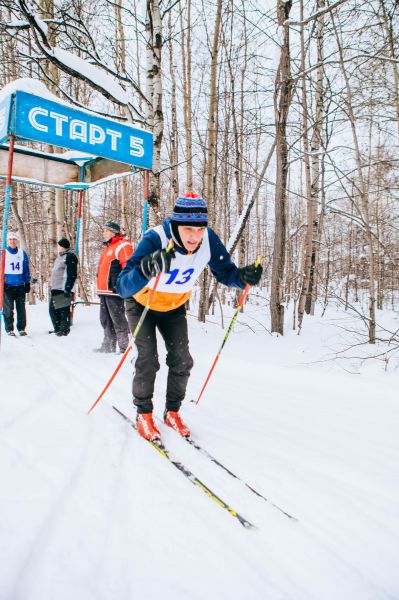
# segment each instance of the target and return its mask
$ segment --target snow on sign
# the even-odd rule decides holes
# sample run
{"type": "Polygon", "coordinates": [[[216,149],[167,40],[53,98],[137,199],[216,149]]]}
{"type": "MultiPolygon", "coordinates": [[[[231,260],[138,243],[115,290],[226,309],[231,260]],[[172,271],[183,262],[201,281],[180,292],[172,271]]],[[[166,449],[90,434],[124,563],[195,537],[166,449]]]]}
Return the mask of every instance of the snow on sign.
{"type": "Polygon", "coordinates": [[[10,108],[11,102],[11,98],[9,97],[0,102],[0,144],[8,138],[8,128],[10,108]]]}
{"type": "Polygon", "coordinates": [[[77,110],[67,105],[59,103],[18,90],[15,94],[14,110],[11,127],[17,138],[23,138],[43,142],[57,146],[92,154],[145,169],[152,169],[153,140],[151,132],[143,130],[108,119],[94,116],[86,112],[77,110]]]}

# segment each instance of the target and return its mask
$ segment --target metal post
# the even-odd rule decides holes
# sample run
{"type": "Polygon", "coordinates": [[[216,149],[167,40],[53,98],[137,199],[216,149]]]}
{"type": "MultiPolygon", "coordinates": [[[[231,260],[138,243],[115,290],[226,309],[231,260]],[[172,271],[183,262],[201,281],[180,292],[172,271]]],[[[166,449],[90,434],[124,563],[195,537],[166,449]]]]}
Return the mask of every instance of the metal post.
{"type": "Polygon", "coordinates": [[[149,188],[150,174],[149,170],[146,170],[145,173],[144,199],[143,220],[142,233],[143,237],[147,229],[148,221],[148,217],[149,205],[148,201],[149,195],[149,188]]]}
{"type": "MultiPolygon", "coordinates": [[[[77,221],[76,233],[75,252],[78,256],[79,252],[80,232],[82,216],[83,196],[83,189],[80,189],[79,192],[78,204],[77,221]]],[[[84,166],[82,166],[81,169],[81,174],[80,181],[83,182],[84,178],[84,166]]]]}
{"type": "MultiPolygon", "coordinates": [[[[78,257],[79,255],[80,231],[81,227],[82,216],[83,196],[83,189],[80,189],[79,192],[78,203],[77,220],[76,231],[75,252],[78,257]]],[[[72,296],[71,313],[71,325],[73,325],[74,308],[75,304],[76,295],[74,292],[72,296]]],[[[83,182],[85,173],[84,166],[81,166],[81,172],[80,181],[83,182]]]]}
{"type": "Polygon", "coordinates": [[[4,290],[5,276],[5,265],[7,242],[7,228],[11,202],[12,182],[12,173],[14,150],[15,136],[11,134],[9,140],[9,148],[8,165],[6,181],[4,214],[3,217],[2,248],[0,274],[0,348],[1,346],[1,323],[3,315],[4,290]]]}

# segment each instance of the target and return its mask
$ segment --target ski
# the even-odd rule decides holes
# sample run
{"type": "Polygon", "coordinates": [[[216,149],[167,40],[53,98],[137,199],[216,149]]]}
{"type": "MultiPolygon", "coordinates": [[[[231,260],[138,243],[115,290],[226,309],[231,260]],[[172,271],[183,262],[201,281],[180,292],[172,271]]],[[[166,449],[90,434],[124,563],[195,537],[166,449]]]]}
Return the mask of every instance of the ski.
{"type": "MultiPolygon", "coordinates": [[[[234,509],[220,498],[206,485],[199,479],[186,467],[179,461],[175,460],[171,455],[163,443],[159,440],[144,440],[147,442],[153,447],[178,470],[194,485],[201,489],[207,496],[225,510],[232,516],[237,519],[242,526],[247,529],[256,529],[256,526],[247,520],[234,509]]],[[[117,408],[114,405],[113,408],[131,427],[137,431],[137,427],[134,421],[132,420],[117,408]]]]}
{"type": "Polygon", "coordinates": [[[190,436],[189,438],[185,438],[188,444],[189,444],[203,455],[207,457],[211,462],[215,464],[229,474],[233,478],[239,481],[249,489],[253,493],[257,496],[261,498],[286,516],[291,519],[297,521],[297,518],[293,516],[274,503],[268,498],[263,495],[224,465],[201,446],[194,440],[190,436]]]}
{"type": "MultiPolygon", "coordinates": [[[[190,437],[182,437],[185,441],[213,463],[215,464],[227,473],[233,478],[239,481],[243,484],[253,493],[257,496],[261,498],[279,511],[286,516],[292,520],[297,521],[298,519],[290,514],[274,503],[270,499],[266,497],[246,482],[239,476],[233,472],[194,440],[190,437]]],[[[162,423],[161,419],[157,418],[155,419],[159,422],[162,423]]]]}

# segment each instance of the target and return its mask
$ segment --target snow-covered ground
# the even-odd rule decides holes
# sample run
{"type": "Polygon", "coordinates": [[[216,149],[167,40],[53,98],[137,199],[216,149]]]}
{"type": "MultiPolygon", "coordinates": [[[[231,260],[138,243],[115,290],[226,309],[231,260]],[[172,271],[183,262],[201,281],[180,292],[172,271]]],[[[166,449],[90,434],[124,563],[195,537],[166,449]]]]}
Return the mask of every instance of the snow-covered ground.
{"type": "MultiPolygon", "coordinates": [[[[195,438],[211,453],[277,505],[299,519],[294,522],[212,464],[171,431],[162,426],[163,439],[169,450],[224,500],[258,527],[249,531],[190,482],[133,431],[111,408],[113,403],[133,417],[130,393],[132,364],[127,360],[109,391],[91,414],[86,414],[121,357],[91,352],[102,341],[97,307],[77,307],[71,336],[60,339],[46,333],[51,328],[46,305],[28,306],[29,337],[12,339],[3,335],[0,357],[1,404],[0,419],[0,600],[242,600],[366,600],[399,599],[399,370],[393,359],[385,371],[383,362],[323,361],[344,339],[338,326],[348,316],[330,310],[324,318],[307,318],[301,337],[289,329],[283,339],[271,336],[264,328],[268,322],[262,307],[251,306],[231,335],[199,406],[187,401],[197,397],[224,335],[216,314],[205,326],[190,318],[191,351],[196,361],[182,413],[195,438]]],[[[156,412],[162,415],[166,373],[164,365],[157,377],[156,412]]]]}

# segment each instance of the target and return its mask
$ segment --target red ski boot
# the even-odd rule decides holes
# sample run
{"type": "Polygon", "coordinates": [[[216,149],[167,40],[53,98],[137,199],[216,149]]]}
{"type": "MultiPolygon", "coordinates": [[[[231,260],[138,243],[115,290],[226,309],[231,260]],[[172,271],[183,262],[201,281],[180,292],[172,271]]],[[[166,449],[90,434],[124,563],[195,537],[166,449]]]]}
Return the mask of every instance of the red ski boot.
{"type": "Polygon", "coordinates": [[[138,414],[136,421],[137,425],[137,429],[140,435],[146,439],[151,441],[158,440],[161,438],[159,430],[155,426],[153,419],[152,413],[146,413],[142,414],[138,414]]]}
{"type": "Polygon", "coordinates": [[[183,423],[180,416],[178,412],[172,411],[166,411],[164,415],[164,422],[169,426],[178,432],[181,436],[186,437],[190,437],[190,431],[188,427],[183,423]]]}

